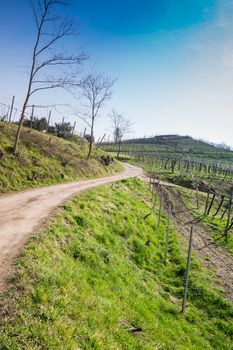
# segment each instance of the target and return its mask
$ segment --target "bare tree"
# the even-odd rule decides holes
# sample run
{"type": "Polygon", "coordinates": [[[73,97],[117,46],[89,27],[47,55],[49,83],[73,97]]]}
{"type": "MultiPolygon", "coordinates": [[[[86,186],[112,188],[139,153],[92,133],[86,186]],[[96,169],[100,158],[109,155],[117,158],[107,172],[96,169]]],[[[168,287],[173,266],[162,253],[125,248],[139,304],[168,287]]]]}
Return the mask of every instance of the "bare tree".
{"type": "Polygon", "coordinates": [[[70,72],[60,70],[65,66],[69,69],[71,65],[80,64],[83,60],[87,58],[84,53],[74,54],[68,54],[60,50],[56,54],[56,46],[61,40],[68,36],[76,35],[77,31],[73,21],[68,18],[63,18],[55,13],[57,7],[67,5],[67,1],[59,0],[33,0],[30,1],[36,28],[36,35],[33,50],[27,89],[20,117],[14,145],[13,152],[16,153],[20,136],[21,129],[28,103],[32,95],[39,91],[57,88],[66,88],[74,83],[75,75],[70,72]],[[52,68],[56,71],[52,74],[56,75],[48,75],[48,69],[52,68]],[[46,72],[46,76],[40,74],[46,72]]]}
{"type": "Polygon", "coordinates": [[[111,99],[112,95],[112,87],[115,81],[103,74],[94,72],[87,75],[80,84],[82,95],[84,101],[83,110],[75,114],[81,119],[85,122],[90,129],[90,137],[89,148],[88,152],[87,159],[89,159],[91,155],[94,137],[94,132],[95,122],[100,110],[105,104],[109,100],[111,99]]]}
{"type": "Polygon", "coordinates": [[[127,119],[113,109],[112,112],[112,114],[110,116],[112,123],[113,132],[114,140],[115,144],[118,145],[117,158],[119,158],[119,153],[120,155],[122,141],[123,137],[127,135],[128,133],[132,132],[132,122],[128,119],[127,119]]]}

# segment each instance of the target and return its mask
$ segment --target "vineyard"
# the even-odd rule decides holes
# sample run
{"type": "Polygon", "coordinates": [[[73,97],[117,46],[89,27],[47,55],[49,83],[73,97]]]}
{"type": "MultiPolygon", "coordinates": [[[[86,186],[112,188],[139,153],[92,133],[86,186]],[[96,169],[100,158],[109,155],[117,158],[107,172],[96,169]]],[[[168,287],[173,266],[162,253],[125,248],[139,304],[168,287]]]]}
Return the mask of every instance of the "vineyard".
{"type": "MultiPolygon", "coordinates": [[[[157,136],[153,138],[130,140],[123,142],[121,148],[121,155],[123,159],[126,158],[128,162],[142,166],[150,178],[151,182],[167,181],[178,186],[174,190],[194,217],[196,222],[201,222],[211,230],[213,242],[227,245],[232,255],[233,249],[233,240],[231,236],[233,228],[233,152],[227,147],[223,145],[213,145],[200,140],[195,140],[187,136],[184,137],[172,135],[168,136],[157,136]]],[[[105,144],[103,148],[111,152],[115,152],[115,146],[112,144],[105,144]]]]}
{"type": "Polygon", "coordinates": [[[100,350],[121,349],[151,349],[228,350],[232,349],[232,323],[233,307],[228,301],[232,301],[231,285],[227,284],[231,277],[227,268],[229,262],[224,258],[220,271],[225,282],[220,286],[213,271],[202,267],[207,266],[196,252],[200,234],[204,239],[196,224],[193,233],[193,254],[189,254],[190,260],[189,284],[187,281],[187,265],[188,241],[181,236],[188,236],[190,231],[190,223],[187,228],[187,233],[181,235],[176,228],[177,220],[173,217],[178,208],[173,207],[172,220],[169,214],[166,188],[159,189],[136,178],[132,178],[93,189],[72,199],[59,209],[55,217],[45,229],[31,240],[17,264],[17,272],[5,297],[3,310],[0,319],[0,349],[96,349],[100,350]],[[220,287],[225,290],[224,294],[219,291],[220,287]]]}

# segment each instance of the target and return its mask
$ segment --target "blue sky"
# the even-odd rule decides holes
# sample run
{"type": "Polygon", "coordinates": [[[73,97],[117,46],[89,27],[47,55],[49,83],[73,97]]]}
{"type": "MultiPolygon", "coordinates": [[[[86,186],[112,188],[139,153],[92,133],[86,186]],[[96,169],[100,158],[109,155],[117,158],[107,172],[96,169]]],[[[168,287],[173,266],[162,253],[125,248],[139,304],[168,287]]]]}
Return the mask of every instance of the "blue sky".
{"type": "Polygon", "coordinates": [[[106,0],[90,1],[80,0],[82,1],[73,1],[74,6],[84,19],[93,29],[101,31],[103,34],[114,35],[133,35],[150,34],[162,30],[176,30],[202,21],[205,16],[207,11],[213,6],[214,2],[213,0],[187,0],[183,1],[171,0],[126,0],[114,0],[110,1],[106,0]]]}
{"type": "MultiPolygon", "coordinates": [[[[95,69],[118,79],[115,85],[113,98],[102,112],[97,124],[96,132],[97,136],[103,134],[109,126],[108,113],[114,108],[134,122],[134,136],[139,136],[166,133],[186,134],[216,142],[225,142],[233,146],[232,132],[233,128],[233,45],[232,38],[233,2],[228,0],[113,0],[72,0],[70,6],[63,10],[80,24],[80,35],[64,44],[72,53],[83,47],[91,58],[83,66],[86,70],[95,69]]],[[[0,0],[0,45],[2,54],[0,56],[0,102],[9,102],[14,93],[18,107],[22,104],[24,92],[26,88],[27,74],[34,35],[34,26],[30,6],[27,0],[12,0],[8,2],[0,0]]],[[[35,103],[64,103],[77,104],[73,99],[62,91],[51,92],[35,96],[35,103]]],[[[70,121],[76,118],[60,107],[53,114],[54,120],[60,120],[63,113],[68,113],[70,121]]],[[[82,130],[85,126],[79,121],[77,129],[82,130]]]]}

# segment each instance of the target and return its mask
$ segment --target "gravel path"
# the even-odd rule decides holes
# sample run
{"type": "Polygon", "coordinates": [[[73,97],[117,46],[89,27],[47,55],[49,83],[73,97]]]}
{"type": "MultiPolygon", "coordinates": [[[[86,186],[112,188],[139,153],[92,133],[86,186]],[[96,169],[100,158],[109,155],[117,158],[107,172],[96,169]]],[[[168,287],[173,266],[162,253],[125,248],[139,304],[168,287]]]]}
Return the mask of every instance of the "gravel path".
{"type": "Polygon", "coordinates": [[[30,236],[39,229],[49,216],[51,212],[65,202],[69,198],[79,193],[94,187],[134,176],[142,177],[143,173],[142,169],[131,165],[125,164],[125,172],[108,177],[62,184],[43,187],[24,191],[0,197],[0,291],[3,287],[7,277],[12,273],[12,268],[14,262],[30,236]]]}

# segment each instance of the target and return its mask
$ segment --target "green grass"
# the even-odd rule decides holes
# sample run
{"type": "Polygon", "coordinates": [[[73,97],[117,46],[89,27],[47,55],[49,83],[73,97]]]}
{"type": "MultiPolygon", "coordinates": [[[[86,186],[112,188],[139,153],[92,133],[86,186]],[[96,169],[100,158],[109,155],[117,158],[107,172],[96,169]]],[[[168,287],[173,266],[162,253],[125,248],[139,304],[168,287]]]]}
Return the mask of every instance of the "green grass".
{"type": "Polygon", "coordinates": [[[146,184],[136,179],[129,179],[111,185],[99,187],[81,195],[65,204],[58,212],[56,217],[45,230],[31,240],[17,264],[17,272],[12,281],[12,288],[1,298],[0,337],[0,350],[31,349],[75,349],[99,349],[103,350],[120,349],[135,350],[139,349],[218,350],[233,350],[232,341],[233,330],[232,325],[233,307],[224,300],[211,284],[214,279],[210,271],[205,271],[193,256],[192,261],[187,311],[185,321],[180,315],[185,267],[187,242],[183,242],[172,227],[169,245],[169,258],[166,267],[163,262],[164,248],[164,240],[167,222],[167,216],[163,213],[160,230],[156,229],[157,217],[154,212],[145,219],[146,214],[151,213],[151,195],[146,184]],[[137,334],[129,332],[130,327],[140,327],[142,331],[137,334]]]}
{"type": "Polygon", "coordinates": [[[122,166],[116,160],[108,166],[103,165],[100,157],[106,153],[99,151],[93,150],[93,155],[90,161],[86,160],[88,149],[88,145],[86,141],[76,136],[76,141],[69,141],[46,134],[40,133],[31,129],[23,128],[19,145],[18,154],[14,157],[8,149],[12,147],[16,130],[16,126],[8,123],[0,123],[0,192],[7,192],[36,186],[76,180],[86,178],[90,178],[104,176],[113,174],[123,170],[122,166]]]}
{"type": "MultiPolygon", "coordinates": [[[[216,212],[221,199],[218,195],[215,200],[209,215],[204,216],[205,209],[205,205],[207,194],[199,191],[198,197],[199,199],[199,208],[196,208],[197,204],[196,199],[196,193],[194,182],[191,176],[181,176],[178,171],[171,173],[154,165],[153,159],[149,157],[137,162],[135,159],[128,159],[127,162],[143,168],[147,174],[155,174],[156,179],[167,181],[179,186],[180,187],[174,187],[174,190],[181,195],[184,203],[187,208],[190,209],[193,216],[205,225],[212,233],[212,240],[217,244],[225,246],[230,254],[233,256],[233,229],[229,230],[228,239],[225,239],[224,232],[227,222],[227,214],[221,219],[225,207],[223,205],[217,216],[213,216],[216,212]]],[[[218,194],[224,194],[226,199],[229,198],[229,191],[232,186],[232,182],[228,181],[216,180],[217,179],[211,181],[211,188],[214,188],[218,194]]],[[[202,184],[206,184],[207,188],[208,188],[210,181],[209,179],[201,179],[202,184]]],[[[122,160],[126,160],[123,155],[122,156],[122,160]]],[[[211,200],[211,196],[210,195],[209,205],[211,200]]]]}
{"type": "MultiPolygon", "coordinates": [[[[127,142],[123,141],[122,144],[121,149],[123,153],[128,153],[131,151],[137,153],[145,153],[153,155],[153,153],[156,154],[171,156],[176,157],[186,157],[205,160],[211,162],[221,161],[221,163],[231,164],[233,159],[233,152],[228,149],[224,149],[223,147],[217,147],[205,141],[199,140],[188,136],[172,135],[161,135],[156,137],[127,140],[127,142]]],[[[107,150],[114,151],[117,149],[117,146],[113,144],[106,144],[102,147],[107,150]]]]}
{"type": "MultiPolygon", "coordinates": [[[[200,180],[208,185],[211,177],[211,186],[215,188],[218,193],[226,193],[232,185],[232,173],[230,170],[226,176],[224,168],[232,169],[233,151],[216,146],[204,141],[195,139],[189,136],[169,135],[162,135],[145,139],[134,139],[122,142],[121,153],[121,157],[125,159],[130,156],[132,158],[131,163],[142,167],[148,172],[154,171],[157,177],[160,176],[161,180],[167,180],[179,185],[191,188],[193,177],[200,180]],[[192,162],[192,169],[193,175],[189,174],[187,161],[189,160],[192,162]],[[207,166],[212,165],[210,173],[203,165],[200,169],[199,163],[207,166]],[[221,171],[213,172],[213,164],[218,166],[221,171]],[[179,169],[180,161],[182,161],[182,175],[179,169]],[[172,167],[172,161],[177,161],[172,167]]],[[[117,145],[111,144],[104,144],[101,148],[113,154],[117,151],[117,145]]]]}
{"type": "MultiPolygon", "coordinates": [[[[230,174],[226,176],[222,173],[215,176],[211,176],[207,173],[204,175],[203,173],[199,173],[197,169],[192,173],[187,172],[183,169],[182,173],[178,167],[178,162],[175,166],[173,173],[170,166],[166,169],[164,164],[162,165],[158,159],[148,156],[149,157],[134,158],[128,159],[122,153],[119,159],[133,165],[139,166],[144,169],[148,176],[153,176],[157,179],[170,182],[176,185],[181,186],[186,188],[195,189],[195,181],[197,181],[209,188],[210,185],[219,195],[224,195],[229,194],[230,190],[232,186],[232,177],[230,174]]],[[[114,154],[113,152],[109,154],[114,154]]]]}
{"type": "MultiPolygon", "coordinates": [[[[209,215],[204,215],[205,210],[205,206],[207,195],[206,193],[200,192],[198,194],[198,202],[199,206],[197,209],[196,191],[191,190],[183,188],[176,188],[175,190],[180,194],[185,205],[191,212],[194,216],[196,218],[206,226],[212,233],[212,238],[213,242],[218,243],[216,244],[224,245],[233,257],[233,229],[230,229],[227,242],[224,235],[224,231],[227,223],[227,213],[221,220],[221,217],[225,209],[222,208],[216,216],[213,215],[216,213],[220,200],[219,198],[215,200],[211,209],[209,215]]],[[[209,205],[211,200],[211,196],[210,195],[209,205]]]]}

